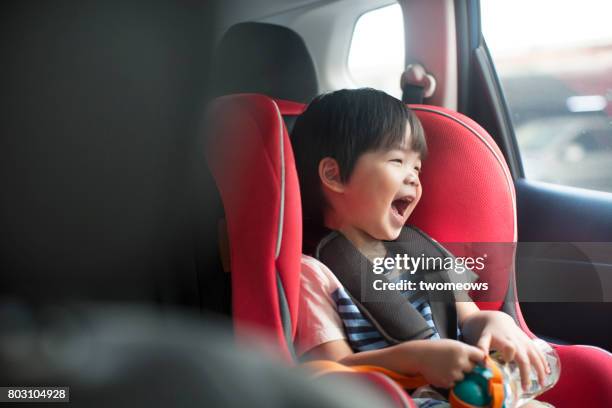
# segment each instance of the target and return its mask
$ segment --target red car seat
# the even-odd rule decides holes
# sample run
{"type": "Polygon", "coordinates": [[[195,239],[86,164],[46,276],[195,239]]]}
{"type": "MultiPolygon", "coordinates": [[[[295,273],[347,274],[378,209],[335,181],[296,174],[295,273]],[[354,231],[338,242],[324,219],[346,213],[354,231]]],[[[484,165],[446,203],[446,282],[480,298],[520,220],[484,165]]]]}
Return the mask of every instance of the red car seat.
{"type": "Polygon", "coordinates": [[[259,95],[238,95],[218,98],[211,105],[208,112],[209,128],[206,150],[207,161],[220,193],[225,211],[230,254],[230,266],[232,277],[232,312],[238,336],[245,330],[261,330],[272,335],[285,358],[291,359],[291,340],[294,336],[297,313],[302,230],[300,222],[295,222],[301,218],[301,204],[293,155],[287,132],[275,103],[269,98],[259,95]]]}
{"type": "MultiPolygon", "coordinates": [[[[238,338],[249,338],[253,331],[263,332],[288,362],[295,362],[292,344],[297,319],[302,235],[301,208],[298,180],[292,151],[287,131],[276,103],[265,95],[243,94],[217,98],[208,108],[207,119],[206,159],[220,193],[225,213],[229,241],[233,315],[234,324],[238,338]]],[[[360,373],[346,372],[331,374],[361,381],[367,381],[389,398],[389,407],[416,407],[399,385],[380,373],[360,373]]]]}
{"type": "MultiPolygon", "coordinates": [[[[422,181],[424,195],[409,221],[452,250],[456,256],[472,256],[480,254],[480,245],[490,251],[495,251],[492,268],[487,268],[488,276],[484,277],[495,288],[484,301],[476,303],[483,309],[503,310],[510,314],[524,331],[533,337],[522,316],[516,293],[514,267],[514,244],[517,240],[516,201],[513,181],[503,155],[490,135],[474,121],[459,113],[435,106],[413,105],[413,109],[423,124],[430,153],[423,166],[422,181]]],[[[569,346],[553,345],[559,354],[562,362],[561,377],[558,384],[540,398],[559,408],[582,406],[612,406],[612,354],[596,347],[576,345],[569,346]]],[[[300,114],[306,106],[288,101],[276,101],[284,117],[292,117],[300,114]]]]}

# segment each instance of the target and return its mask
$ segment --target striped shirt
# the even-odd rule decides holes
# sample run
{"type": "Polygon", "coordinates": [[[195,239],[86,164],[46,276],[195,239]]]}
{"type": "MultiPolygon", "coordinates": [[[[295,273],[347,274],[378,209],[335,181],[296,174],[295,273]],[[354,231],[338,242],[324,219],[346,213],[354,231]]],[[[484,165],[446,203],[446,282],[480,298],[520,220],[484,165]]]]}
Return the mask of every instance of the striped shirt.
{"type": "MultiPolygon", "coordinates": [[[[357,352],[372,350],[388,347],[390,344],[384,339],[380,333],[364,315],[363,315],[342,286],[332,293],[332,298],[336,304],[337,312],[342,321],[347,337],[347,339],[352,349],[357,352]]],[[[438,333],[433,320],[429,303],[425,297],[421,297],[410,304],[424,317],[427,323],[434,331],[430,339],[441,339],[438,333]]]]}

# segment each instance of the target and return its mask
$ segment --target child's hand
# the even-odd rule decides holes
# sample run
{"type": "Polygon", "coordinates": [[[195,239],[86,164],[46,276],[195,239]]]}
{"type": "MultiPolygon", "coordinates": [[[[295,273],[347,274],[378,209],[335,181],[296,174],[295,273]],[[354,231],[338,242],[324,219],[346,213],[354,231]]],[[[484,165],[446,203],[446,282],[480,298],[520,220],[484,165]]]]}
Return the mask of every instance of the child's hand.
{"type": "Polygon", "coordinates": [[[455,340],[445,339],[440,340],[429,340],[421,349],[418,356],[418,370],[425,378],[429,383],[435,386],[445,388],[451,388],[455,382],[462,380],[464,377],[464,373],[470,372],[477,363],[483,362],[486,354],[480,349],[455,340]]]}
{"type": "Polygon", "coordinates": [[[529,385],[529,377],[531,366],[535,368],[540,384],[544,384],[546,374],[549,370],[545,357],[525,333],[518,327],[510,316],[502,312],[494,311],[479,311],[468,317],[463,324],[462,328],[464,337],[468,343],[474,344],[487,354],[491,348],[500,351],[505,361],[516,361],[519,367],[522,385],[525,390],[529,385]]]}

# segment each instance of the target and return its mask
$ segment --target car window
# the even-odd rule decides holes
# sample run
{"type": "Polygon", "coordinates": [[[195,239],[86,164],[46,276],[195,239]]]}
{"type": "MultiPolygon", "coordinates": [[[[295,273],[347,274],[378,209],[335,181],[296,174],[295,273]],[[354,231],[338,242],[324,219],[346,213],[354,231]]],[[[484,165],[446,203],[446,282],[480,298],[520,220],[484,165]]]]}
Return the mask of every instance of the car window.
{"type": "Polygon", "coordinates": [[[399,4],[394,4],[367,12],[360,16],[355,25],[350,47],[347,64],[349,73],[354,84],[359,87],[367,86],[383,90],[396,97],[401,98],[400,78],[404,68],[404,33],[402,12],[399,4]]]}
{"type": "Polygon", "coordinates": [[[481,14],[483,34],[499,76],[506,100],[511,113],[526,178],[536,180],[612,192],[612,25],[608,22],[612,11],[612,2],[589,0],[578,2],[560,2],[552,0],[481,0],[481,14]]]}

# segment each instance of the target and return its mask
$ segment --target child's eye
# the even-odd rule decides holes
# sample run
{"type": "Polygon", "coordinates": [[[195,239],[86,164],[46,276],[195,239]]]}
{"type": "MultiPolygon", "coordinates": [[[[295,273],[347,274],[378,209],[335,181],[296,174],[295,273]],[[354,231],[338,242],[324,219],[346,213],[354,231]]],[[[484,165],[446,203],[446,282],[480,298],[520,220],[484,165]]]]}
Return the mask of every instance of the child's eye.
{"type": "Polygon", "coordinates": [[[403,164],[403,160],[401,159],[392,159],[391,162],[395,162],[401,164],[403,164]]]}
{"type": "Polygon", "coordinates": [[[420,174],[421,172],[421,167],[419,166],[415,166],[414,168],[417,172],[418,173],[420,174]]]}

